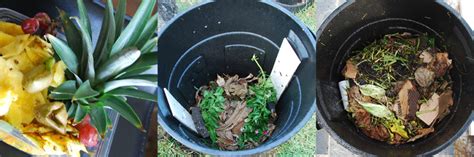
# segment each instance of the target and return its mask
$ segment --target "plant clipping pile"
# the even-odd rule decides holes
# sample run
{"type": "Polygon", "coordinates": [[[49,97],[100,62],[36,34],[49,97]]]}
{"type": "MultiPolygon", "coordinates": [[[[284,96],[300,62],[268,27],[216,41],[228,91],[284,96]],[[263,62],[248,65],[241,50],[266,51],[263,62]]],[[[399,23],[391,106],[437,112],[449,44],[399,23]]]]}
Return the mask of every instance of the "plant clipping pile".
{"type": "Polygon", "coordinates": [[[348,110],[355,123],[364,134],[374,139],[387,142],[391,144],[400,144],[414,141],[434,132],[434,125],[449,113],[449,107],[453,105],[453,99],[452,82],[449,73],[453,61],[448,57],[448,53],[435,47],[435,39],[429,37],[425,34],[417,35],[413,35],[409,33],[397,33],[395,34],[384,35],[383,39],[373,42],[360,51],[356,51],[352,57],[347,61],[342,73],[345,78],[350,80],[350,84],[347,90],[349,103],[348,110]]]}
{"type": "Polygon", "coordinates": [[[237,75],[231,76],[225,74],[222,78],[219,74],[216,80],[209,83],[209,85],[200,87],[196,94],[195,98],[197,103],[195,107],[191,107],[193,118],[199,133],[204,137],[210,137],[213,146],[217,146],[223,150],[229,150],[248,149],[256,147],[270,136],[275,128],[274,122],[277,117],[275,110],[276,97],[276,93],[272,83],[259,64],[255,54],[252,59],[260,69],[260,74],[256,77],[250,73],[246,78],[241,78],[237,75]]]}

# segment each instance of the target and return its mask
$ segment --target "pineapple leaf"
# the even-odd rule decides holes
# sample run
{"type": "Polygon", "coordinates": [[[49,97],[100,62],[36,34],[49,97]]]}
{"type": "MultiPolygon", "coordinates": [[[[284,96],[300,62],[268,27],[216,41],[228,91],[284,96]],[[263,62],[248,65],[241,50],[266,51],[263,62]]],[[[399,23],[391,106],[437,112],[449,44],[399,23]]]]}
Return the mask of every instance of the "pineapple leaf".
{"type": "Polygon", "coordinates": [[[67,42],[69,46],[77,56],[82,56],[82,40],[78,38],[80,35],[81,34],[76,25],[74,25],[72,21],[70,19],[68,14],[62,10],[58,9],[58,10],[60,17],[64,30],[67,42]]]}
{"type": "Polygon", "coordinates": [[[81,65],[86,65],[88,66],[83,66],[81,67],[85,69],[81,70],[85,73],[86,73],[87,78],[92,82],[94,81],[95,77],[95,72],[93,54],[93,50],[91,38],[88,32],[87,33],[87,28],[81,23],[81,19],[73,18],[77,23],[79,27],[80,33],[81,31],[81,35],[83,47],[82,50],[84,51],[82,52],[83,56],[82,61],[83,61],[81,65]]]}
{"type": "Polygon", "coordinates": [[[113,56],[108,60],[102,64],[98,71],[97,78],[99,82],[105,81],[108,79],[113,77],[118,74],[123,70],[133,64],[140,56],[140,51],[135,48],[131,48],[129,49],[125,49],[120,53],[116,54],[113,56]]]}
{"type": "Polygon", "coordinates": [[[107,0],[107,5],[105,9],[105,12],[104,17],[102,23],[101,29],[97,42],[94,52],[95,65],[96,67],[102,63],[105,58],[105,56],[109,56],[109,53],[115,39],[115,29],[116,29],[114,17],[114,13],[113,4],[111,0],[107,0]]]}
{"type": "Polygon", "coordinates": [[[154,14],[156,15],[152,16],[150,20],[148,21],[140,35],[139,39],[138,39],[136,44],[134,44],[138,46],[136,47],[143,47],[147,41],[153,37],[156,33],[155,32],[157,31],[158,19],[158,14],[154,14]]]}
{"type": "Polygon", "coordinates": [[[105,133],[107,129],[107,115],[105,110],[103,106],[104,104],[101,102],[99,102],[94,105],[92,105],[92,108],[89,114],[91,118],[91,124],[95,127],[102,138],[105,136],[105,133]]]}
{"type": "Polygon", "coordinates": [[[71,102],[68,103],[70,104],[67,111],[68,113],[68,117],[74,117],[76,112],[77,107],[78,105],[74,102],[71,103],[71,102]]]}
{"type": "Polygon", "coordinates": [[[84,0],[77,0],[77,4],[79,12],[80,22],[83,27],[85,27],[86,30],[89,37],[90,39],[91,37],[92,32],[91,31],[91,27],[89,18],[87,10],[83,1],[84,0]]]}
{"type": "Polygon", "coordinates": [[[88,80],[82,84],[81,85],[75,93],[73,99],[74,100],[84,99],[94,97],[99,95],[100,93],[94,90],[91,86],[89,80],[88,80]]]}
{"type": "Polygon", "coordinates": [[[136,75],[123,77],[123,79],[136,79],[145,80],[153,82],[157,82],[158,78],[158,75],[156,74],[142,74],[140,75],[136,75]]]}
{"type": "Polygon", "coordinates": [[[118,88],[116,89],[111,91],[105,94],[108,94],[106,95],[123,96],[129,97],[145,100],[156,102],[157,102],[157,96],[137,89],[131,88],[118,88]]]}
{"type": "Polygon", "coordinates": [[[142,122],[131,106],[125,101],[121,100],[121,99],[114,96],[108,96],[108,95],[101,98],[101,101],[104,102],[105,106],[107,106],[118,112],[120,115],[131,123],[136,127],[143,130],[142,122]]]}
{"type": "Polygon", "coordinates": [[[151,69],[152,69],[153,66],[146,66],[144,67],[131,70],[128,70],[118,75],[117,75],[116,79],[121,79],[134,76],[137,75],[142,74],[147,71],[151,69]]]}
{"type": "Polygon", "coordinates": [[[144,68],[148,69],[157,64],[158,53],[154,52],[150,52],[152,53],[143,54],[136,62],[126,69],[125,68],[124,73],[132,71],[139,69],[143,69],[144,68]]]}
{"type": "Polygon", "coordinates": [[[109,116],[107,114],[106,119],[106,127],[110,129],[110,128],[114,127],[113,126],[112,122],[109,116]]]}
{"type": "Polygon", "coordinates": [[[57,88],[50,93],[50,97],[55,100],[70,100],[73,98],[74,94],[76,91],[77,90],[76,85],[76,81],[72,80],[68,80],[62,84],[57,88]]]}
{"type": "Polygon", "coordinates": [[[119,0],[117,11],[115,17],[115,25],[116,27],[114,41],[118,38],[121,33],[123,29],[125,18],[126,13],[126,9],[127,3],[126,5],[126,0],[119,0]]]}
{"type": "Polygon", "coordinates": [[[115,54],[120,52],[122,49],[132,45],[133,44],[137,41],[142,31],[150,17],[156,3],[156,0],[142,0],[142,1],[133,18],[132,19],[122,32],[112,47],[110,56],[115,55],[115,54]]]}
{"type": "Polygon", "coordinates": [[[76,110],[74,116],[74,124],[77,124],[81,122],[87,114],[88,113],[90,108],[88,107],[90,106],[84,105],[83,105],[79,103],[80,104],[77,104],[76,110]]]}
{"type": "Polygon", "coordinates": [[[110,91],[121,87],[138,86],[144,86],[153,87],[157,87],[157,82],[147,81],[149,80],[131,79],[123,79],[119,80],[116,80],[108,82],[104,84],[104,91],[105,93],[110,91]]]}
{"type": "Polygon", "coordinates": [[[78,70],[78,61],[77,57],[71,49],[70,47],[69,47],[61,40],[52,35],[48,34],[46,36],[50,42],[55,51],[63,62],[65,63],[67,67],[72,73],[77,74],[78,70]]]}
{"type": "Polygon", "coordinates": [[[158,37],[155,37],[146,42],[144,46],[142,47],[140,51],[143,53],[141,54],[145,54],[151,52],[152,49],[153,51],[153,48],[157,45],[158,37]]]}

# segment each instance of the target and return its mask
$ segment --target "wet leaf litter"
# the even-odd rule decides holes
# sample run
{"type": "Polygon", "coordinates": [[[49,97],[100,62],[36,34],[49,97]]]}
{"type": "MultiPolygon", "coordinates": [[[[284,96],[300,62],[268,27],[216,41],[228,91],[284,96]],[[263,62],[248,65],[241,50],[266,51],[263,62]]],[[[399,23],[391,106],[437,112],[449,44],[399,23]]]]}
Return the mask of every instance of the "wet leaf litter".
{"type": "Polygon", "coordinates": [[[346,61],[342,74],[349,82],[349,86],[346,86],[342,96],[347,98],[348,107],[346,109],[356,125],[363,133],[371,138],[391,144],[402,144],[422,138],[435,131],[433,126],[449,113],[449,107],[453,105],[453,99],[452,82],[449,73],[453,63],[448,53],[436,47],[434,38],[430,37],[426,34],[413,34],[405,32],[385,35],[382,39],[375,41],[359,51],[355,51],[353,56],[346,61]]]}
{"type": "Polygon", "coordinates": [[[274,123],[277,117],[275,110],[275,104],[277,100],[276,93],[271,80],[265,72],[258,62],[258,58],[254,55],[251,60],[259,67],[260,71],[257,76],[250,74],[244,78],[237,75],[217,75],[217,78],[209,83],[208,85],[202,86],[198,89],[195,96],[196,106],[192,107],[193,120],[200,135],[205,138],[209,136],[213,146],[223,150],[229,150],[250,149],[258,146],[268,138],[276,127],[274,123]]]}

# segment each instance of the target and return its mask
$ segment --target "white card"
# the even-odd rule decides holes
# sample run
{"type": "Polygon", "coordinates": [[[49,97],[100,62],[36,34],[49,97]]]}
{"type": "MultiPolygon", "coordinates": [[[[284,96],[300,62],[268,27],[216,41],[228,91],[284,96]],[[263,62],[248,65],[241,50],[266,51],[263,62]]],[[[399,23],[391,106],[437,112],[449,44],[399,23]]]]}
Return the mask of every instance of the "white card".
{"type": "Polygon", "coordinates": [[[273,83],[274,87],[276,91],[277,100],[279,100],[282,94],[288,85],[291,80],[293,75],[301,62],[296,54],[294,49],[292,47],[286,38],[283,41],[278,53],[277,57],[272,70],[270,77],[273,83]]]}
{"type": "Polygon", "coordinates": [[[165,94],[167,98],[173,117],[174,117],[183,124],[192,130],[197,133],[196,126],[195,128],[194,122],[191,115],[173,96],[166,88],[164,88],[165,94]]]}
{"type": "Polygon", "coordinates": [[[347,111],[349,111],[349,103],[347,89],[351,88],[350,87],[350,85],[348,80],[343,80],[338,83],[339,87],[339,89],[341,96],[343,104],[344,109],[347,111]]]}

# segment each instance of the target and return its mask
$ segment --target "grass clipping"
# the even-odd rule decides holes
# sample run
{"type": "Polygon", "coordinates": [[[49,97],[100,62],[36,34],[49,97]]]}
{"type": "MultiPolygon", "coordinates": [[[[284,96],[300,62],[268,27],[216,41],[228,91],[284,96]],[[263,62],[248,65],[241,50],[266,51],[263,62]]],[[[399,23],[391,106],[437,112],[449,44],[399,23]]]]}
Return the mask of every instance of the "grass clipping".
{"type": "Polygon", "coordinates": [[[356,51],[352,57],[346,61],[346,65],[342,73],[346,78],[351,80],[350,86],[347,92],[349,99],[349,112],[355,123],[363,133],[372,138],[381,141],[385,141],[391,144],[400,144],[414,141],[424,137],[434,131],[434,125],[449,113],[449,107],[453,105],[452,90],[452,82],[449,73],[452,61],[448,58],[448,53],[435,47],[435,39],[429,37],[425,34],[415,35],[408,33],[387,34],[381,39],[370,44],[360,51],[356,51]]]}
{"type": "Polygon", "coordinates": [[[211,81],[208,85],[200,87],[197,92],[195,98],[202,117],[195,118],[197,113],[193,111],[193,118],[200,134],[204,137],[210,137],[212,146],[217,147],[222,150],[227,150],[250,149],[258,146],[266,140],[272,133],[275,128],[274,122],[277,117],[274,107],[276,102],[276,93],[272,83],[259,64],[255,54],[252,59],[260,69],[260,73],[257,77],[250,73],[247,77],[241,78],[237,75],[232,76],[228,75],[218,75],[216,81],[211,81]],[[203,119],[203,124],[197,120],[195,119],[203,119]]]}

